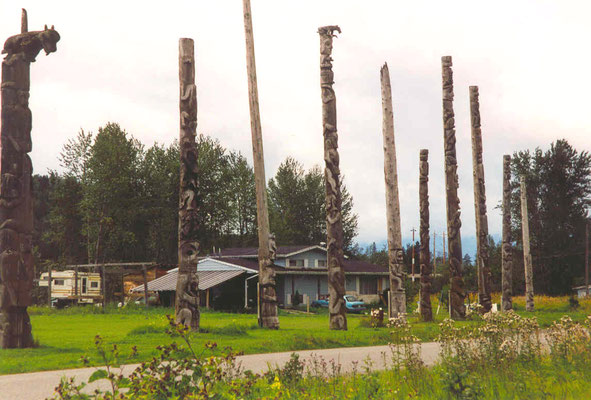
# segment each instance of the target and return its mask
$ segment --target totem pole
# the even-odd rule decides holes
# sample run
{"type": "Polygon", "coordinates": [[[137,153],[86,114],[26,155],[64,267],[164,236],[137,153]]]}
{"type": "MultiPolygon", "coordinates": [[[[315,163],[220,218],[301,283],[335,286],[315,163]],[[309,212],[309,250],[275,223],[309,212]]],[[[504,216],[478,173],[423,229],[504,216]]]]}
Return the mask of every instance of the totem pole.
{"type": "Polygon", "coordinates": [[[397,317],[406,313],[406,300],[403,282],[404,278],[402,254],[400,210],[396,158],[393,117],[393,111],[391,87],[388,67],[385,63],[381,70],[381,85],[383,120],[384,169],[386,192],[389,272],[390,280],[390,293],[389,318],[397,317]]]}
{"type": "Polygon", "coordinates": [[[200,245],[197,238],[199,224],[198,219],[197,187],[198,181],[198,167],[197,163],[198,155],[195,139],[197,123],[197,95],[195,78],[194,41],[189,38],[180,38],[179,43],[179,72],[180,94],[179,108],[180,112],[180,172],[178,250],[179,267],[176,291],[176,322],[181,323],[195,331],[199,329],[200,316],[199,307],[199,285],[197,271],[197,258],[200,245]]]}
{"type": "Polygon", "coordinates": [[[28,154],[32,148],[31,134],[32,124],[32,115],[28,105],[30,85],[30,65],[42,49],[48,54],[56,51],[56,43],[60,40],[60,36],[54,28],[28,32],[26,11],[22,9],[21,34],[9,37],[6,41],[2,53],[7,55],[2,62],[0,154],[0,348],[24,348],[33,346],[32,331],[27,309],[31,302],[34,273],[32,246],[33,216],[32,181],[32,163],[28,154]]]}
{"type": "Polygon", "coordinates": [[[512,256],[511,233],[511,189],[510,185],[511,173],[510,167],[511,155],[503,155],[503,181],[502,220],[502,307],[502,311],[507,311],[512,309],[512,256]]]}
{"type": "Polygon", "coordinates": [[[270,254],[270,234],[265,177],[262,133],[259,108],[258,92],[251,11],[250,0],[243,0],[244,21],[245,31],[249,100],[255,181],[257,208],[258,238],[259,246],[258,251],[259,273],[259,283],[260,313],[259,326],[272,329],[279,329],[279,324],[277,306],[275,271],[272,267],[273,263],[270,254]]]}
{"type": "Polygon", "coordinates": [[[450,270],[450,317],[454,319],[465,319],[465,307],[464,302],[465,296],[462,266],[462,254],[460,229],[461,225],[459,199],[457,192],[458,185],[455,126],[453,103],[453,77],[451,56],[443,56],[442,61],[443,116],[446,197],[448,247],[450,270]]]}
{"type": "Polygon", "coordinates": [[[524,266],[525,270],[526,300],[526,311],[534,311],[534,297],[533,278],[532,259],[530,249],[530,242],[529,229],[528,214],[525,176],[522,176],[520,184],[521,194],[522,231],[524,266]]]}
{"type": "Polygon", "coordinates": [[[343,229],[342,224],[339,159],[335,93],[332,87],[334,75],[332,69],[332,60],[331,55],[334,32],[342,32],[338,26],[325,26],[318,29],[320,37],[320,67],[324,148],[326,195],[327,242],[328,279],[329,299],[330,329],[337,330],[347,330],[346,308],[344,299],[345,291],[344,256],[343,249],[343,229]]]}
{"type": "Polygon", "coordinates": [[[420,279],[420,313],[423,321],[429,322],[433,320],[431,303],[430,299],[431,291],[431,278],[432,269],[429,248],[430,233],[429,232],[429,208],[428,185],[429,164],[428,163],[428,150],[423,148],[420,152],[419,179],[420,225],[420,248],[419,257],[421,278],[420,279]]]}
{"type": "Polygon", "coordinates": [[[479,107],[479,91],[477,86],[470,86],[469,90],[470,100],[471,128],[473,168],[474,197],[475,217],[477,239],[477,269],[478,282],[479,302],[484,313],[488,312],[492,309],[491,292],[491,273],[489,265],[488,244],[488,226],[485,189],[484,170],[482,154],[483,150],[482,142],[481,121],[479,107]]]}

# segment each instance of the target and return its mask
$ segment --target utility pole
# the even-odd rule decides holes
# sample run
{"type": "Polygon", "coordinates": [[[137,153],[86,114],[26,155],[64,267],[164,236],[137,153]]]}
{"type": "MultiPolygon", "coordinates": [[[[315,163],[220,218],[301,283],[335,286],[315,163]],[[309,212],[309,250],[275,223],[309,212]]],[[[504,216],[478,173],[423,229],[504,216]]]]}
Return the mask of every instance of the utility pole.
{"type": "Polygon", "coordinates": [[[412,253],[411,270],[412,282],[414,282],[415,278],[415,234],[416,230],[414,227],[411,229],[412,235],[412,253]]]}

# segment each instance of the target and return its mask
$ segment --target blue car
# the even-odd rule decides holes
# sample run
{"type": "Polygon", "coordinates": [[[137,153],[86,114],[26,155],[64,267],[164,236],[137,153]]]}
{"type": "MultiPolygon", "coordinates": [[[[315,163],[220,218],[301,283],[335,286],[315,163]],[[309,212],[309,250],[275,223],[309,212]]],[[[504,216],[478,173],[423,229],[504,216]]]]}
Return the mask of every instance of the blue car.
{"type": "MultiPolygon", "coordinates": [[[[366,310],[365,304],[362,300],[358,300],[355,296],[351,295],[345,295],[344,298],[347,311],[351,313],[360,313],[366,310]]],[[[328,298],[324,299],[314,300],[311,304],[312,307],[323,307],[328,308],[328,298]]]]}

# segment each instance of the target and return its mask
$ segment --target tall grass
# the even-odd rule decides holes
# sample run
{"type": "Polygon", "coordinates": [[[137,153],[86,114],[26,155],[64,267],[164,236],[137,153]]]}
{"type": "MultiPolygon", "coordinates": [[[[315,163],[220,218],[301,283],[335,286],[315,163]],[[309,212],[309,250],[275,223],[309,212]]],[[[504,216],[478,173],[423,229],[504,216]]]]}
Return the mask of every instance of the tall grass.
{"type": "MultiPolygon", "coordinates": [[[[99,373],[95,378],[105,378],[111,381],[112,393],[99,393],[86,397],[78,392],[85,386],[77,386],[65,378],[58,388],[60,399],[102,399],[110,398],[131,399],[142,393],[149,393],[152,399],[180,398],[211,399],[422,399],[531,399],[545,398],[576,399],[588,398],[591,393],[591,316],[582,323],[565,316],[552,324],[546,333],[547,350],[541,344],[540,327],[535,318],[523,317],[513,312],[483,315],[483,324],[476,327],[460,325],[450,320],[442,321],[439,341],[441,347],[440,360],[433,368],[426,367],[420,358],[420,346],[406,318],[390,319],[393,341],[390,346],[390,354],[383,354],[384,371],[377,371],[371,362],[353,363],[349,372],[343,373],[343,366],[337,362],[316,357],[303,361],[295,354],[283,367],[271,369],[259,376],[242,370],[233,352],[225,352],[222,357],[198,356],[191,346],[187,331],[170,321],[169,330],[184,340],[189,349],[176,345],[162,347],[162,363],[154,361],[147,368],[144,363],[127,380],[114,372],[109,379],[106,373],[99,373]],[[170,356],[175,352],[184,354],[186,358],[180,360],[170,356]],[[184,379],[177,379],[176,373],[182,374],[184,379]],[[124,386],[127,392],[119,390],[124,386]]],[[[108,366],[118,353],[116,346],[110,352],[100,349],[108,366]]],[[[207,344],[206,350],[215,349],[216,344],[207,344]]]]}

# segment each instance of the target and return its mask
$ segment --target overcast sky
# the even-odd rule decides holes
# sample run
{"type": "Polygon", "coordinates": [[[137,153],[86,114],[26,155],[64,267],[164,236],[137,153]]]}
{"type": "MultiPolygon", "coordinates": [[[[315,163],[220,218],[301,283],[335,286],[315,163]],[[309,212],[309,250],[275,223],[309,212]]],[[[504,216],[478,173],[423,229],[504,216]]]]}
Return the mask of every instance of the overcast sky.
{"type": "MultiPolygon", "coordinates": [[[[468,86],[479,85],[490,234],[501,234],[499,204],[502,186],[502,155],[537,146],[545,148],[556,139],[565,138],[579,150],[589,150],[591,142],[591,54],[589,50],[591,3],[584,1],[455,1],[252,0],[252,5],[259,92],[267,179],[287,156],[293,156],[308,168],[323,163],[323,151],[319,78],[319,26],[339,24],[343,32],[335,41],[333,51],[341,168],[359,215],[359,242],[384,241],[386,232],[379,69],[387,61],[392,80],[403,238],[409,240],[411,227],[418,228],[418,158],[420,148],[430,149],[431,230],[441,233],[445,228],[440,56],[453,55],[457,141],[463,238],[475,236],[468,86]]],[[[33,163],[36,174],[59,168],[57,157],[66,139],[74,137],[80,128],[94,132],[109,121],[116,122],[148,146],[155,142],[170,144],[178,135],[178,38],[189,37],[195,39],[198,95],[198,131],[219,139],[222,144],[252,159],[248,107],[242,2],[238,0],[149,2],[143,1],[54,2],[48,1],[0,1],[0,39],[19,33],[21,6],[28,9],[30,31],[54,24],[61,36],[57,52],[47,57],[42,52],[31,68],[31,107],[33,114],[33,163]]]]}

